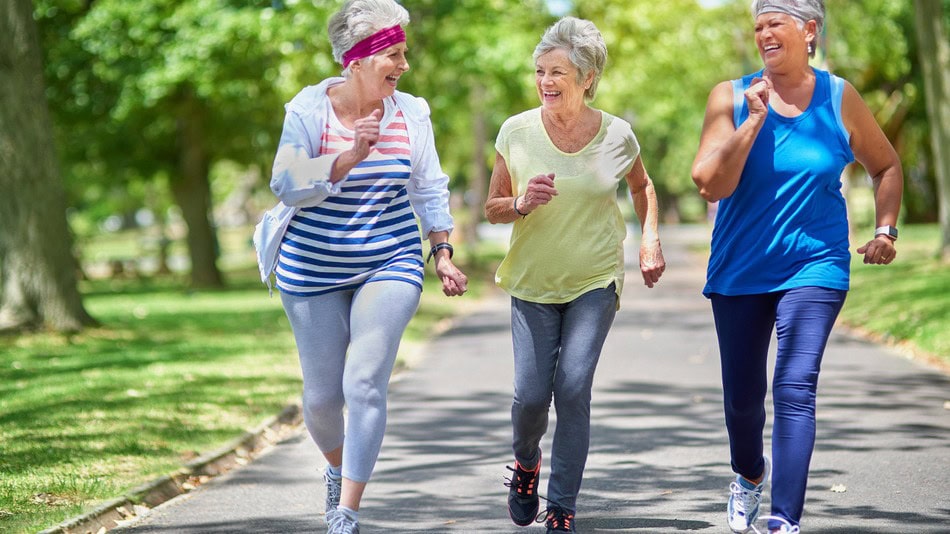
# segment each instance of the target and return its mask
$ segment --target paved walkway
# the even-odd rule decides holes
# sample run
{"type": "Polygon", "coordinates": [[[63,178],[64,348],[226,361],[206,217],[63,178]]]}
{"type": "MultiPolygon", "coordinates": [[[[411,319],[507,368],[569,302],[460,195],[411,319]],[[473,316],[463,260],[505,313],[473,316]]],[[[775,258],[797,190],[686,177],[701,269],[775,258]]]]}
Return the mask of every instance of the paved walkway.
{"type": "MultiPolygon", "coordinates": [[[[725,532],[725,497],[731,476],[721,406],[718,359],[710,309],[701,292],[703,262],[688,253],[687,246],[706,237],[701,228],[666,232],[664,247],[670,267],[658,288],[647,290],[632,271],[595,380],[591,453],[579,502],[577,532],[725,532]]],[[[414,369],[399,376],[391,388],[387,437],[360,514],[363,533],[398,532],[539,533],[541,525],[520,530],[508,521],[502,481],[511,460],[509,415],[512,377],[507,298],[499,293],[427,347],[424,359],[414,369]]],[[[807,533],[950,533],[950,377],[890,351],[836,332],[827,349],[819,396],[818,444],[812,463],[803,528],[807,533]]],[[[136,525],[119,531],[133,533],[322,532],[322,459],[304,432],[252,463],[158,508],[136,525]]]]}

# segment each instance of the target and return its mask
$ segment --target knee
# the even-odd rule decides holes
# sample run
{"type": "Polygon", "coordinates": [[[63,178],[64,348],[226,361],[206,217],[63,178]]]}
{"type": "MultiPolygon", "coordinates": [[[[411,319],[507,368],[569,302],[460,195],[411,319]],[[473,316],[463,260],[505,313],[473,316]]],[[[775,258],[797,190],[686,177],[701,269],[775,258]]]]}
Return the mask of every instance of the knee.
{"type": "Polygon", "coordinates": [[[344,400],[341,395],[329,394],[327,392],[316,390],[305,390],[302,397],[302,405],[304,411],[308,417],[313,420],[319,420],[331,417],[336,417],[340,415],[344,407],[344,400]]]}
{"type": "Polygon", "coordinates": [[[386,382],[381,386],[372,380],[364,378],[355,378],[344,383],[344,394],[347,406],[384,406],[386,397],[387,387],[386,382]]]}
{"type": "Polygon", "coordinates": [[[756,421],[765,419],[765,406],[762,401],[754,402],[750,402],[744,399],[734,399],[730,401],[728,399],[724,404],[724,409],[727,420],[747,420],[751,419],[756,421]]]}
{"type": "Polygon", "coordinates": [[[804,383],[800,384],[777,384],[773,389],[773,400],[776,410],[785,410],[803,413],[814,413],[815,411],[817,393],[815,388],[809,384],[804,383]]]}
{"type": "Polygon", "coordinates": [[[537,417],[548,412],[550,405],[550,397],[547,398],[538,396],[529,397],[525,398],[516,396],[512,406],[513,412],[523,416],[532,418],[537,417]]]}
{"type": "Polygon", "coordinates": [[[554,396],[555,406],[586,407],[589,411],[592,393],[592,388],[591,383],[584,378],[579,377],[574,380],[567,380],[563,383],[555,387],[554,396]]]}

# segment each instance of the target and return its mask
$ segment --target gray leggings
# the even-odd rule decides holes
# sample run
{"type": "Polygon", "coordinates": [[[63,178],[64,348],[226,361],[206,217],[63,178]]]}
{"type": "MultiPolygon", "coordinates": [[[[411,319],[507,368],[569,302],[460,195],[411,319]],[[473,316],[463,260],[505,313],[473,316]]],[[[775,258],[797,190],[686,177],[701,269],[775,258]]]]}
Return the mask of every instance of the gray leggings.
{"type": "Polygon", "coordinates": [[[281,293],[282,302],[292,327],[298,349],[303,378],[303,414],[308,431],[319,449],[326,454],[344,445],[344,425],[343,408],[347,407],[348,423],[345,428],[346,442],[343,452],[343,477],[359,482],[368,482],[380,451],[386,424],[386,400],[389,381],[402,335],[418,306],[421,292],[416,286],[400,281],[378,281],[365,284],[356,290],[338,291],[318,296],[300,297],[281,293]]]}
{"type": "Polygon", "coordinates": [[[549,408],[553,394],[557,420],[550,457],[551,470],[547,497],[552,503],[574,512],[589,449],[591,392],[594,374],[606,337],[616,313],[617,296],[613,285],[605,289],[593,290],[566,304],[539,304],[512,298],[512,328],[515,370],[514,399],[512,408],[514,458],[526,466],[536,465],[540,455],[539,443],[547,429],[549,408]]]}

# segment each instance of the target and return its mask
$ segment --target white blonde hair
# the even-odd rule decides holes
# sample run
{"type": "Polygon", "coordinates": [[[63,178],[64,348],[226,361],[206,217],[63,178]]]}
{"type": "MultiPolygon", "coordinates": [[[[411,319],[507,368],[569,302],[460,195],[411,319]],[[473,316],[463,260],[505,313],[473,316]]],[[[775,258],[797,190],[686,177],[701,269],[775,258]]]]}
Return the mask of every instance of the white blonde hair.
{"type": "Polygon", "coordinates": [[[547,29],[533,53],[533,58],[535,62],[541,56],[555,49],[564,49],[568,54],[569,59],[578,71],[577,81],[579,85],[583,84],[589,74],[594,73],[590,87],[585,89],[584,95],[586,100],[593,100],[596,93],[597,87],[605,66],[607,57],[607,49],[603,37],[595,25],[590,21],[573,17],[564,17],[547,29]]]}
{"type": "MultiPolygon", "coordinates": [[[[348,0],[328,21],[328,33],[334,59],[342,65],[344,54],[352,48],[359,42],[380,30],[398,25],[405,26],[410,20],[407,10],[393,0],[348,0]]],[[[350,73],[349,65],[342,73],[346,78],[350,73]]]]}

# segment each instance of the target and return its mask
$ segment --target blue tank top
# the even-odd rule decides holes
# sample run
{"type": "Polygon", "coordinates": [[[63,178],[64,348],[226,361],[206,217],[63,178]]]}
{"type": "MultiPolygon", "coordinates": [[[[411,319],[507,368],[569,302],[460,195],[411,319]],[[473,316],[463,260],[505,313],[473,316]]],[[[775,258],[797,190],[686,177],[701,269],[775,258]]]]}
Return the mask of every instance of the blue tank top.
{"type": "MultiPolygon", "coordinates": [[[[850,259],[846,203],[841,191],[841,172],[854,158],[849,145],[849,135],[841,120],[841,103],[845,81],[822,70],[814,69],[816,80],[811,102],[803,113],[793,118],[781,116],[770,108],[767,118],[752,147],[736,190],[719,204],[712,236],[711,251],[704,294],[742,295],[775,292],[797,287],[814,286],[843,290],[849,289],[850,259]]],[[[761,71],[733,81],[735,127],[748,118],[748,108],[743,94],[753,78],[763,76],[761,71]]]]}

